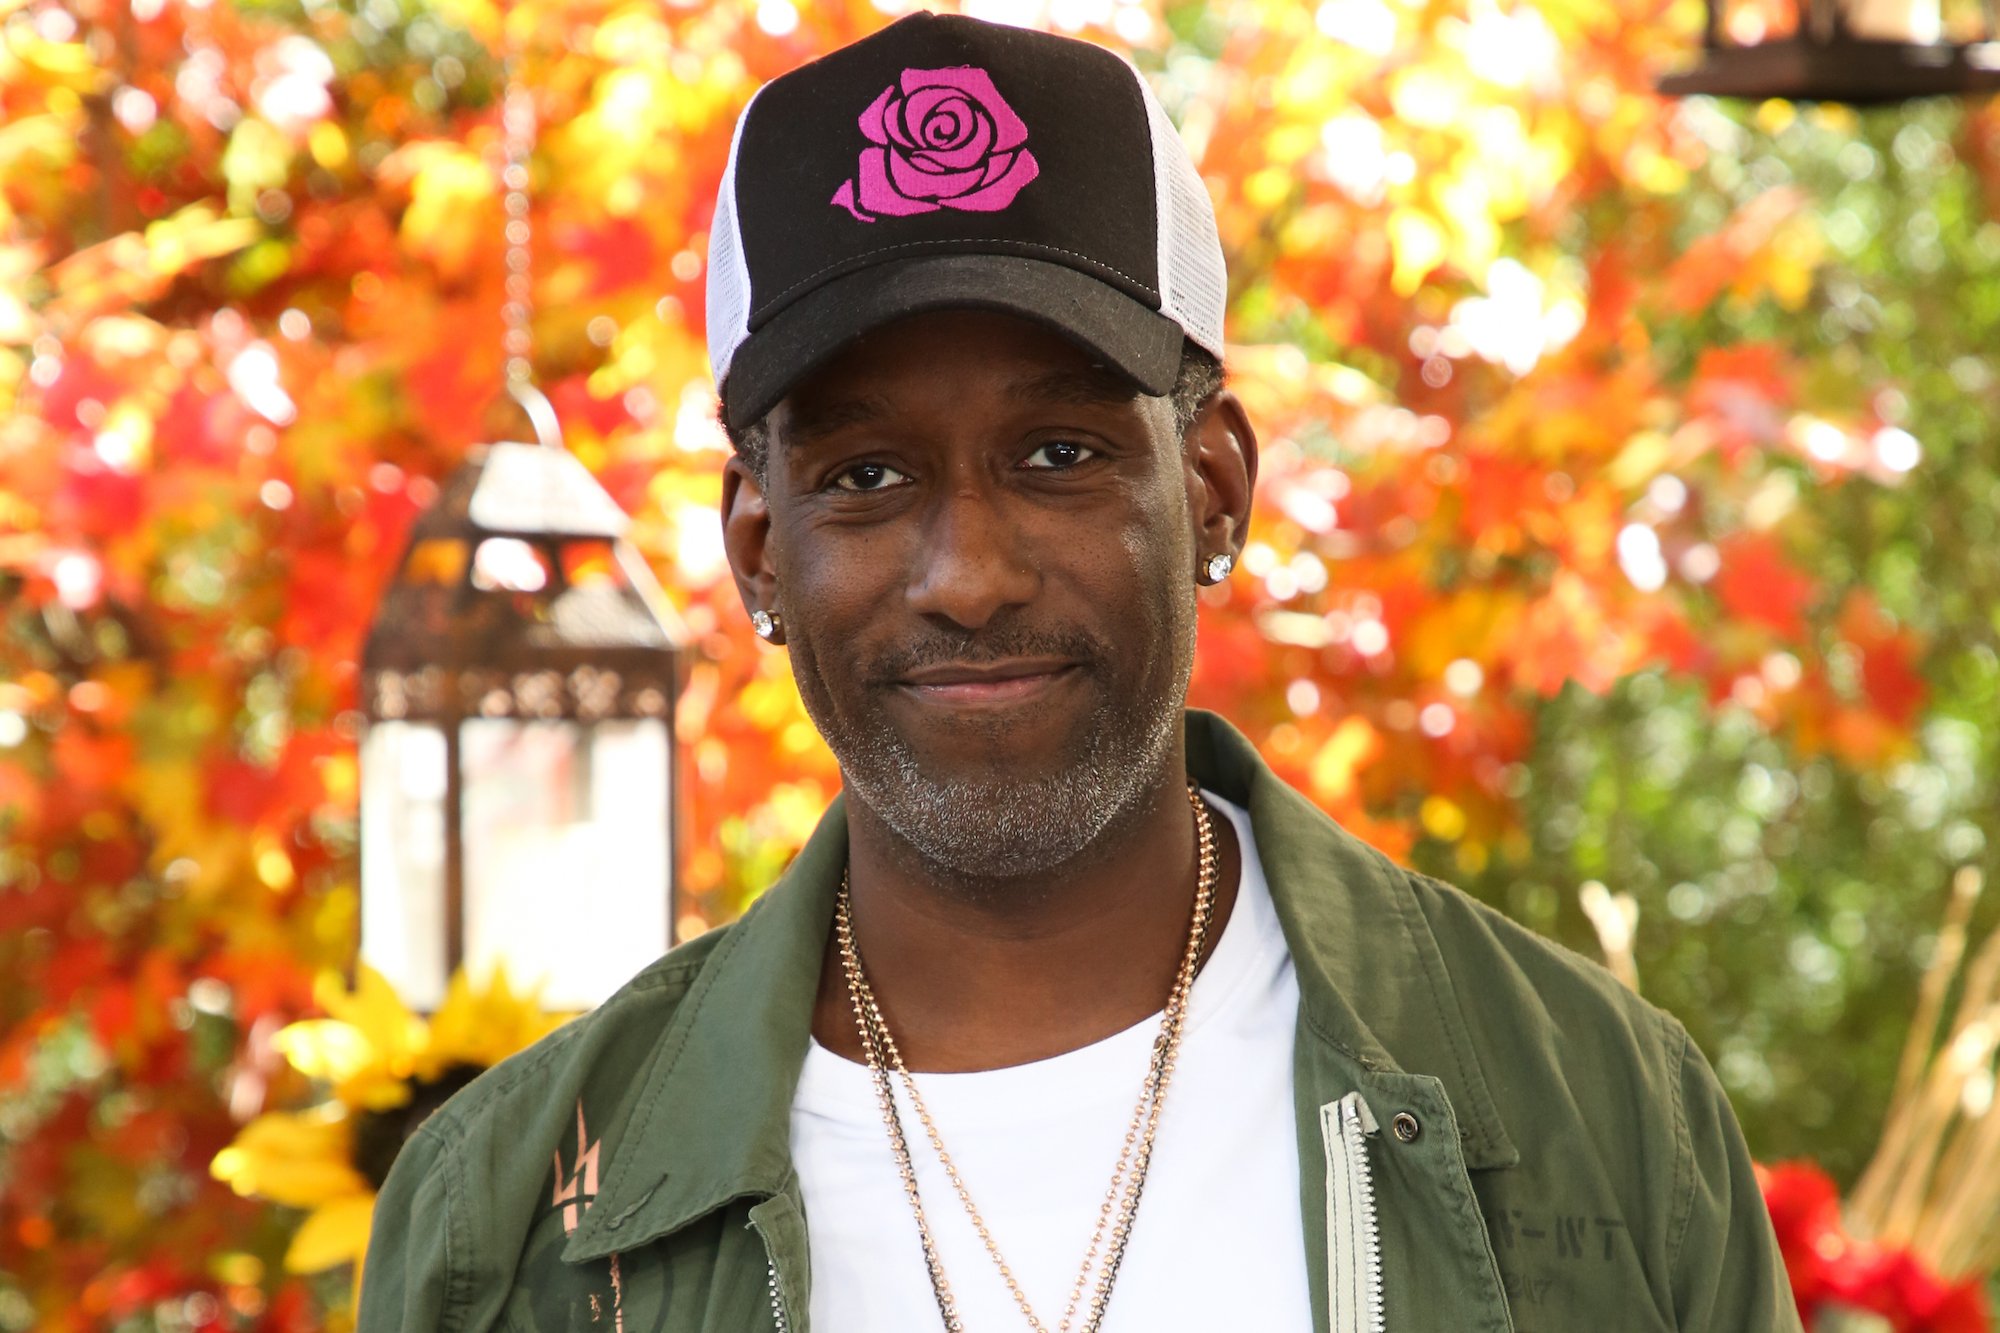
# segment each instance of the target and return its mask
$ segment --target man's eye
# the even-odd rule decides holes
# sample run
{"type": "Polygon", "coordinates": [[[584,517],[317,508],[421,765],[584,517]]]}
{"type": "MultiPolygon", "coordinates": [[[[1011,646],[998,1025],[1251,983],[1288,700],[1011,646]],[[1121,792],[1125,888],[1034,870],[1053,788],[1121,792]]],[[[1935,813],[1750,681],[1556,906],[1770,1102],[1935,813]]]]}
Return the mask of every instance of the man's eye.
{"type": "Polygon", "coordinates": [[[865,463],[848,468],[834,479],[836,488],[852,492],[872,492],[890,488],[908,481],[907,476],[896,469],[879,463],[865,463]]]}
{"type": "Polygon", "coordinates": [[[1055,441],[1039,447],[1023,461],[1023,465],[1030,468],[1056,470],[1074,467],[1095,455],[1095,451],[1075,441],[1055,441]]]}

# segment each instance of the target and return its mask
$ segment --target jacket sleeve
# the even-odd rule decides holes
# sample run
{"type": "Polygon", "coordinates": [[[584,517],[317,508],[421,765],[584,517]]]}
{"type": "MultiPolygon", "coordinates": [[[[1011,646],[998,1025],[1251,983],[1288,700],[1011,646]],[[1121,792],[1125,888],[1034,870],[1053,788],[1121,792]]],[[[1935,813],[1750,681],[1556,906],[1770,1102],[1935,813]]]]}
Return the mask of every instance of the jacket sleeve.
{"type": "Polygon", "coordinates": [[[1744,1333],[1796,1333],[1801,1327],[1787,1273],[1739,1125],[1711,1066],[1678,1022],[1674,1023],[1680,1054],[1676,1101],[1680,1160],[1677,1164],[1672,1282],[1677,1327],[1683,1330],[1740,1330],[1744,1333]]]}
{"type": "Polygon", "coordinates": [[[440,1333],[450,1327],[452,1174],[457,1162],[450,1144],[433,1132],[435,1118],[403,1147],[377,1199],[362,1276],[356,1323],[357,1333],[440,1333]]]}

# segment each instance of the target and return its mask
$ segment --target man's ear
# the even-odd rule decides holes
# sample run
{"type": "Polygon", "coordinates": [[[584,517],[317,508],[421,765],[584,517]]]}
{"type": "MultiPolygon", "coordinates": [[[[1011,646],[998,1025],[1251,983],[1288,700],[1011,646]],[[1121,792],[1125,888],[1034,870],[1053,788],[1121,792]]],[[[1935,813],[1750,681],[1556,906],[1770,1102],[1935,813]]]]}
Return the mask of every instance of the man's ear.
{"type": "Polygon", "coordinates": [[[1244,407],[1234,393],[1225,388],[1210,396],[1202,405],[1184,436],[1183,445],[1191,513],[1194,519],[1197,565],[1220,553],[1238,559],[1247,536],[1258,465],[1258,443],[1244,407]]]}
{"type": "Polygon", "coordinates": [[[739,456],[732,456],[724,466],[720,504],[724,550],[746,612],[775,611],[777,583],[771,548],[771,521],[762,487],[739,456]]]}

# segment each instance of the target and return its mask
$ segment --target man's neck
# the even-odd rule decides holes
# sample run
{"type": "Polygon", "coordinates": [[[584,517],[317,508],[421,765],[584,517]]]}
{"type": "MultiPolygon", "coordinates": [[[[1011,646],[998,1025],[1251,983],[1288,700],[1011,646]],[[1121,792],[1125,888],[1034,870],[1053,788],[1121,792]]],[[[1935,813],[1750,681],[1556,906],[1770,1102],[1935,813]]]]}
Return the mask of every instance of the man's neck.
{"type": "MultiPolygon", "coordinates": [[[[1140,1022],[1163,1007],[1185,950],[1190,928],[1198,857],[1195,823],[1176,751],[1174,767],[1072,863],[1020,881],[983,883],[974,891],[926,871],[901,839],[850,794],[848,818],[854,933],[869,979],[907,1066],[916,1071],[967,1072],[1021,1064],[1080,1048],[1140,1022]]],[[[836,942],[828,941],[812,1026],[816,1039],[835,1052],[858,1061],[863,1056],[836,942]]],[[[1240,880],[1241,852],[1229,820],[1211,807],[1216,863],[1215,901],[1203,952],[1212,950],[1228,919],[1240,880]]]]}

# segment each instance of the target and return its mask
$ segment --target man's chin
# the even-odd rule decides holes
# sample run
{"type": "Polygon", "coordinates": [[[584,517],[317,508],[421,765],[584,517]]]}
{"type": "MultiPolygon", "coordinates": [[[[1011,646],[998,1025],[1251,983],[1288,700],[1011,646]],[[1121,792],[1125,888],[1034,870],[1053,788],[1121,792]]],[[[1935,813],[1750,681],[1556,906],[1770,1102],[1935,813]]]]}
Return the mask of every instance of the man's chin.
{"type": "Polygon", "coordinates": [[[1094,751],[1101,749],[1104,737],[1092,738],[1089,714],[1071,716],[1051,709],[1038,716],[1018,718],[963,716],[928,721],[913,727],[907,718],[894,718],[887,727],[908,771],[934,785],[960,784],[985,788],[1041,784],[1088,764],[1094,751]]]}
{"type": "Polygon", "coordinates": [[[866,803],[876,816],[937,871],[963,882],[1010,880],[1048,872],[1082,854],[1110,822],[1128,792],[1104,785],[1104,774],[1066,762],[1037,767],[972,764],[926,765],[911,757],[897,770],[859,772],[844,766],[844,776],[852,794],[866,803]]]}
{"type": "Polygon", "coordinates": [[[1008,879],[1043,873],[1076,859],[1154,784],[1172,738],[1172,714],[1153,718],[1121,714],[1101,704],[1091,709],[1049,709],[1024,717],[908,715],[885,709],[876,726],[833,746],[849,790],[937,870],[966,881],[1008,879]]]}

